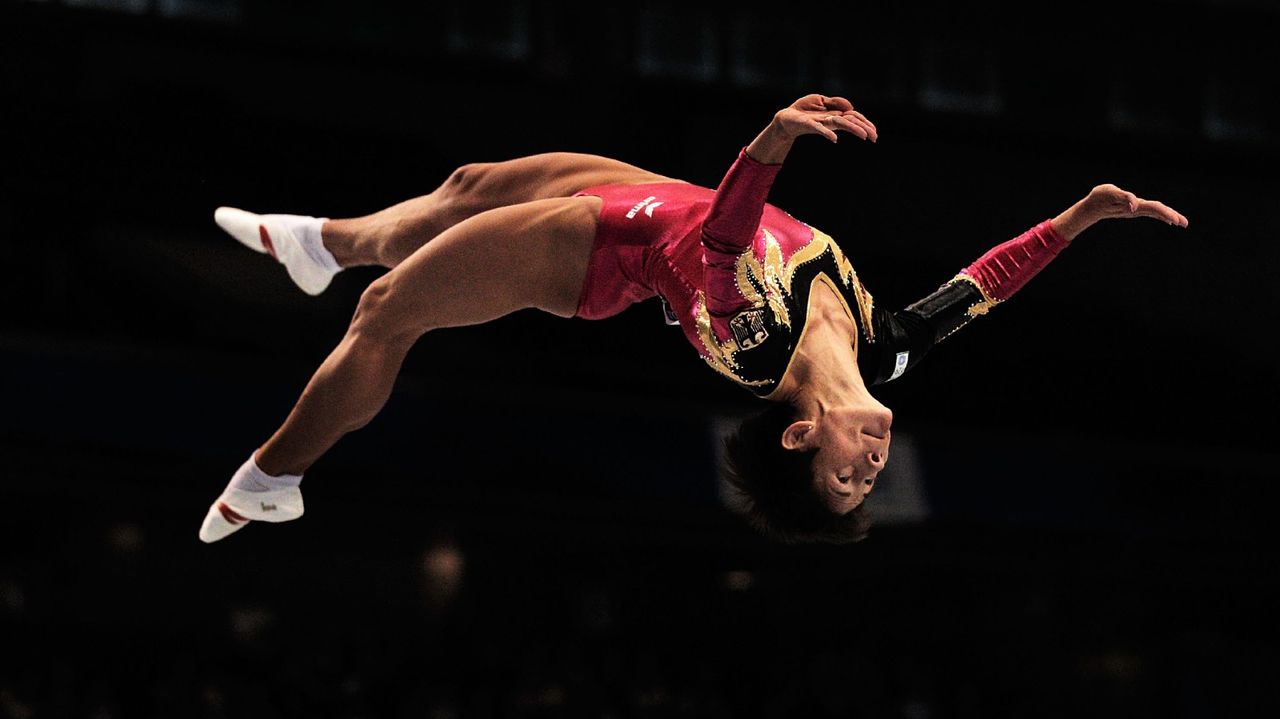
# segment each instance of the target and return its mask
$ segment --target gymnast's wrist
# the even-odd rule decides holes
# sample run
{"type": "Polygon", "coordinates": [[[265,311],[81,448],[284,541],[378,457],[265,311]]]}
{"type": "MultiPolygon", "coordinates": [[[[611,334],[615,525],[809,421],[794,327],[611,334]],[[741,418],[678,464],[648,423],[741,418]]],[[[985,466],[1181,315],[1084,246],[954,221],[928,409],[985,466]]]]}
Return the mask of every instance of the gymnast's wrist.
{"type": "Polygon", "coordinates": [[[1099,219],[1096,215],[1088,210],[1085,200],[1081,200],[1049,221],[1050,225],[1057,234],[1061,237],[1064,242],[1069,243],[1075,239],[1078,235],[1096,223],[1099,219]]]}
{"type": "Polygon", "coordinates": [[[771,165],[783,164],[795,139],[786,131],[776,115],[771,121],[748,146],[745,151],[748,158],[760,164],[771,165]]]}

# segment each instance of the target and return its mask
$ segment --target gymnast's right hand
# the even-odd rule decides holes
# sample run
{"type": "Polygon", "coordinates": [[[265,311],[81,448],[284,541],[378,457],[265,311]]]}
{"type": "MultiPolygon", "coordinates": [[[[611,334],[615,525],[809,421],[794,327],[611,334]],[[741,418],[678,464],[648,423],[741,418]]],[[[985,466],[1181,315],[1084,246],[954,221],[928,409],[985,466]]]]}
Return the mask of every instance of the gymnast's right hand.
{"type": "Polygon", "coordinates": [[[837,141],[836,131],[848,132],[866,140],[877,141],[876,127],[845,98],[811,94],[798,99],[791,105],[775,114],[774,123],[791,139],[808,134],[818,134],[833,142],[837,141]]]}

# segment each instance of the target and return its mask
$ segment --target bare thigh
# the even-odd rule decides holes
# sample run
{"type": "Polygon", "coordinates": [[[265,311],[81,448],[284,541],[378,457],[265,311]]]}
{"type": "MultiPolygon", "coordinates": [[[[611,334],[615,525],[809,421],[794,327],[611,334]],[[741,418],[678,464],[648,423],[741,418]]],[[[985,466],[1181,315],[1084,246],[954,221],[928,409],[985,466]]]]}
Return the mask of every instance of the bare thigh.
{"type": "Polygon", "coordinates": [[[432,329],[483,323],[521,309],[537,308],[566,318],[575,315],[592,250],[601,200],[591,197],[541,199],[484,211],[456,224],[419,249],[369,287],[357,315],[370,331],[411,340],[432,329]]]}
{"type": "Polygon", "coordinates": [[[536,200],[570,196],[588,187],[610,184],[636,184],[679,181],[612,158],[582,153],[556,152],[534,155],[496,163],[474,163],[457,168],[445,184],[460,209],[478,211],[536,200]]]}
{"type": "Polygon", "coordinates": [[[324,225],[324,242],[341,266],[376,265],[394,268],[423,246],[458,224],[486,211],[543,200],[570,197],[581,190],[595,185],[661,182],[681,182],[620,161],[595,155],[562,152],[539,154],[502,162],[469,164],[458,168],[433,192],[397,204],[364,217],[331,220],[324,225]]]}

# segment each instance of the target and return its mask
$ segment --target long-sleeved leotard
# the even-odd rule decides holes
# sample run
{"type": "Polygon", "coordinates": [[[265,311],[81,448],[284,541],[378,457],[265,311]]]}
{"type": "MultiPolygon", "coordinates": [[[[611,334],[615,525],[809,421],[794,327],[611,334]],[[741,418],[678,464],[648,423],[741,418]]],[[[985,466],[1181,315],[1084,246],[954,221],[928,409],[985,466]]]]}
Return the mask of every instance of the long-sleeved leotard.
{"type": "Polygon", "coordinates": [[[887,383],[915,365],[937,343],[973,318],[1014,293],[1066,244],[1047,221],[988,252],[933,294],[896,313],[878,307],[833,239],[765,201],[780,166],[755,162],[743,151],[716,191],[682,182],[597,186],[577,193],[603,198],[595,244],[577,315],[589,319],[608,317],[641,300],[660,295],[692,345],[712,368],[759,396],[768,398],[782,379],[807,322],[811,289],[820,281],[834,289],[859,330],[858,364],[867,384],[887,383]]]}

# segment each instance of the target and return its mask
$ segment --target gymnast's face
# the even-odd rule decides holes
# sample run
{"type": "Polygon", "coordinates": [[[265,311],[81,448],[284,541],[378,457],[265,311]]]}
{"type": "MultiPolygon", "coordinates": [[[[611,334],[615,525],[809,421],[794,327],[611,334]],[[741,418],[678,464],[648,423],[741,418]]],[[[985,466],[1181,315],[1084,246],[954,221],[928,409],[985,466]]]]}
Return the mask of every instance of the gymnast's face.
{"type": "Polygon", "coordinates": [[[814,489],[834,514],[845,514],[860,505],[873,488],[878,474],[887,462],[891,437],[892,412],[876,401],[863,406],[839,408],[827,411],[819,420],[801,420],[790,425],[784,433],[783,444],[789,449],[805,451],[817,448],[812,463],[814,489]]]}

